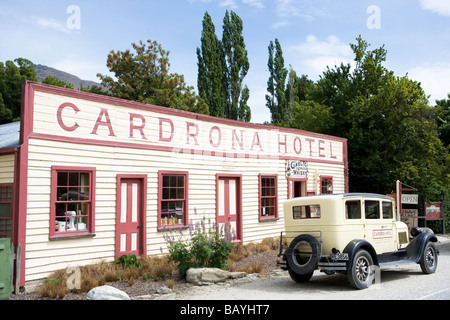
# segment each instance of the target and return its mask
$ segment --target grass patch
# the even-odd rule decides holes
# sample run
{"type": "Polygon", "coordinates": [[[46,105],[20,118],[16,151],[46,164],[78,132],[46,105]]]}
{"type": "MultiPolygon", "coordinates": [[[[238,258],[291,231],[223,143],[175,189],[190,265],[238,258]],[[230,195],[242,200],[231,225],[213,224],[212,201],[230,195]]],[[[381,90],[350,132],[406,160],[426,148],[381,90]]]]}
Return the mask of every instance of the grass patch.
{"type": "MultiPolygon", "coordinates": [[[[80,267],[80,282],[79,288],[68,289],[67,281],[72,274],[67,269],[59,270],[50,275],[41,286],[37,288],[37,292],[40,296],[55,299],[63,299],[69,293],[87,293],[93,288],[107,284],[109,282],[120,281],[124,281],[131,286],[139,279],[146,281],[154,281],[165,280],[167,287],[173,288],[175,284],[175,278],[173,275],[177,273],[177,264],[173,262],[169,262],[167,256],[140,256],[137,262],[132,265],[124,263],[116,263],[103,261],[95,264],[80,267]]],[[[237,267],[232,266],[237,262],[254,254],[276,250],[280,247],[278,238],[268,238],[259,243],[251,243],[244,245],[239,243],[235,245],[229,255],[229,271],[242,271],[248,273],[264,273],[264,262],[256,260],[237,267]]]]}

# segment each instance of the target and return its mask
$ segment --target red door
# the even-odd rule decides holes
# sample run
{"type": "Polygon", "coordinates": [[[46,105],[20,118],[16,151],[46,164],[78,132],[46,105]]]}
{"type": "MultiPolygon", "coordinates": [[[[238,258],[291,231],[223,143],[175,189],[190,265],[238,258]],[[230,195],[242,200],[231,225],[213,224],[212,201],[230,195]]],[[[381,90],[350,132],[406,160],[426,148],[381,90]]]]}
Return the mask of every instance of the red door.
{"type": "Polygon", "coordinates": [[[232,241],[242,241],[242,219],[241,215],[242,209],[241,186],[241,176],[222,176],[218,175],[217,180],[216,218],[216,222],[221,230],[226,225],[231,233],[232,241]]]}
{"type": "Polygon", "coordinates": [[[146,253],[145,228],[146,190],[146,177],[141,178],[137,177],[124,176],[118,175],[117,194],[116,217],[115,257],[117,258],[123,255],[134,254],[138,256],[146,253]]]}

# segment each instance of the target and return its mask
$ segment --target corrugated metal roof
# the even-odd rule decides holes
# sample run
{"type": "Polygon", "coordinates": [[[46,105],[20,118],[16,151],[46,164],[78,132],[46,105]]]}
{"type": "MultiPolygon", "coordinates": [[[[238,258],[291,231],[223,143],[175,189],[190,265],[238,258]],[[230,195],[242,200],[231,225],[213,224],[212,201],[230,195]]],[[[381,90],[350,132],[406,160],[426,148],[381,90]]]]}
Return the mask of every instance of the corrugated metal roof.
{"type": "Polygon", "coordinates": [[[19,147],[20,145],[20,122],[12,122],[14,123],[3,124],[5,125],[0,125],[0,148],[13,147],[19,147]]]}

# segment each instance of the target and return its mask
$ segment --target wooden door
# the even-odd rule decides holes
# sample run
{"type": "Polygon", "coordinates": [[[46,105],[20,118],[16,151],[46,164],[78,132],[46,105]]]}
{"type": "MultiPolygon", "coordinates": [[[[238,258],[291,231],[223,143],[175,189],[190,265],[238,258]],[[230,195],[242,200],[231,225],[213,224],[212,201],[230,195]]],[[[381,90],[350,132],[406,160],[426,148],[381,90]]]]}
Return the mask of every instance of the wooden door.
{"type": "Polygon", "coordinates": [[[117,195],[116,218],[115,256],[117,258],[123,255],[134,254],[138,256],[146,253],[145,228],[146,196],[146,177],[142,178],[118,175],[117,195]]]}
{"type": "Polygon", "coordinates": [[[231,233],[232,240],[237,242],[242,241],[242,215],[241,176],[220,176],[219,174],[217,178],[216,221],[220,229],[224,228],[228,228],[231,233]]]}

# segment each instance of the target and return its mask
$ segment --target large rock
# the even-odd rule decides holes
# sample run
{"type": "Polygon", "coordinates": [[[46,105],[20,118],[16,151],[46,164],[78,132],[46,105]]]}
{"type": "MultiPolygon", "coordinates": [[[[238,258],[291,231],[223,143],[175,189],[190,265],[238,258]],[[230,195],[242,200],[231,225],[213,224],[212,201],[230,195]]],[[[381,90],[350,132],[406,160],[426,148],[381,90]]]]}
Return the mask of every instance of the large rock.
{"type": "Polygon", "coordinates": [[[103,286],[97,287],[90,290],[87,295],[87,299],[90,300],[130,300],[130,297],[124,292],[118,289],[111,286],[105,285],[103,286]]]}
{"type": "Polygon", "coordinates": [[[207,285],[220,282],[223,282],[228,279],[235,279],[244,277],[247,274],[244,272],[230,272],[217,268],[190,268],[186,274],[186,280],[191,283],[195,285],[207,285]]]}

